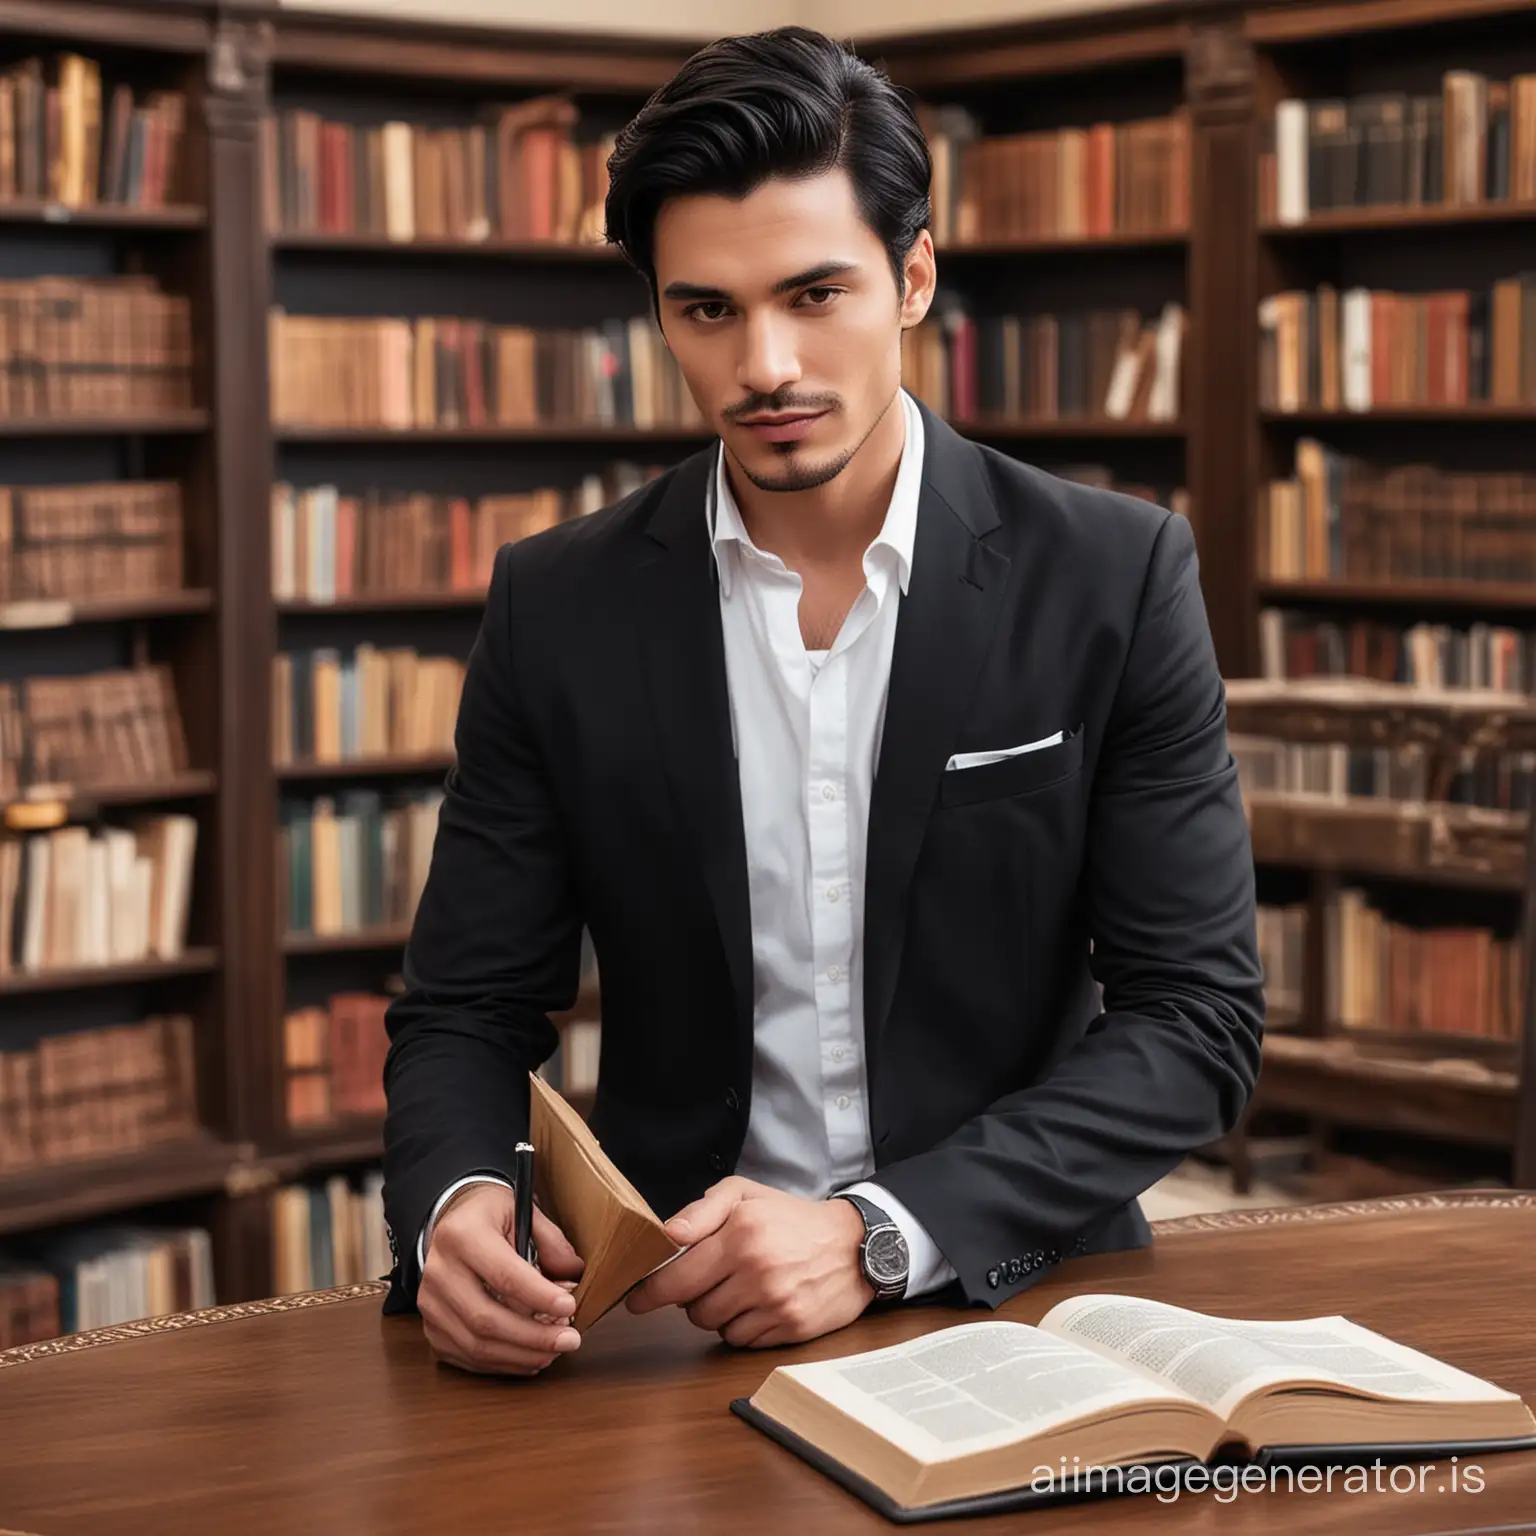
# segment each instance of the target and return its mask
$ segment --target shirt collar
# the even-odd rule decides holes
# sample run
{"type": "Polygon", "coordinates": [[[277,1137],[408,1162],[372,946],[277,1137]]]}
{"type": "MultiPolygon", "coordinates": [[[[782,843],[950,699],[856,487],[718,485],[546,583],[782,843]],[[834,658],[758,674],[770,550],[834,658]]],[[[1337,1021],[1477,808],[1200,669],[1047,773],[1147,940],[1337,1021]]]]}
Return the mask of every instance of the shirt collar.
{"type": "MultiPolygon", "coordinates": [[[[899,394],[905,420],[905,439],[897,477],[882,527],[865,556],[882,549],[894,557],[903,595],[908,591],[915,541],[924,454],[924,435],[921,414],[904,388],[899,394]]],[[[716,467],[706,513],[711,527],[711,545],[723,593],[728,599],[731,591],[732,562],[722,556],[726,546],[732,544],[756,551],[728,482],[722,444],[717,450],[716,467]]]]}

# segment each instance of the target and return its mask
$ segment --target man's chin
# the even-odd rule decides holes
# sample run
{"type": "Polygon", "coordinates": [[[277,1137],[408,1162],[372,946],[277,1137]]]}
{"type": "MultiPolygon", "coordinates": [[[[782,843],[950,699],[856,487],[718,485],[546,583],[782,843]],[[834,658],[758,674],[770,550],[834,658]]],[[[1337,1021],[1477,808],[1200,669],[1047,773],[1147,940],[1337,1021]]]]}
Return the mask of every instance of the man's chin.
{"type": "Polygon", "coordinates": [[[778,453],[754,444],[755,451],[748,456],[737,455],[737,465],[756,488],[766,492],[790,493],[811,490],[831,482],[845,467],[853,455],[848,451],[828,453],[824,450],[812,455],[799,448],[792,454],[778,453]]]}

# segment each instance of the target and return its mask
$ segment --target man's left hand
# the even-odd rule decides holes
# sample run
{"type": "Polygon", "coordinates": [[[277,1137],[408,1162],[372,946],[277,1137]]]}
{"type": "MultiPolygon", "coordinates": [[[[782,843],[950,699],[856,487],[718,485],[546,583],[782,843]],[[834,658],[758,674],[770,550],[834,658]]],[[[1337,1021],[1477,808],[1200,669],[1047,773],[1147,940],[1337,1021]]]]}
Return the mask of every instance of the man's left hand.
{"type": "Polygon", "coordinates": [[[682,1305],[695,1326],[716,1332],[737,1347],[758,1347],[806,1341],[846,1325],[860,1316],[875,1296],[858,1262],[865,1228],[856,1208],[847,1200],[808,1201],[734,1175],[716,1184],[665,1224],[669,1235],[689,1248],[632,1291],[626,1301],[631,1313],[644,1313],[665,1305],[682,1305]]]}

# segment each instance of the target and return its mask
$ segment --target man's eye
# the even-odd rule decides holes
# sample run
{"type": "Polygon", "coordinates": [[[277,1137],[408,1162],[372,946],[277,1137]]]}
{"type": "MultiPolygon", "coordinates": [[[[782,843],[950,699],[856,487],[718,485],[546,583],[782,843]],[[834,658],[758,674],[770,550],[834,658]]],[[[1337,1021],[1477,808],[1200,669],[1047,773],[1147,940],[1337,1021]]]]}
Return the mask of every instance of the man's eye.
{"type": "Polygon", "coordinates": [[[720,318],[726,307],[722,301],[704,301],[690,306],[686,312],[690,318],[699,318],[707,321],[720,318]],[[720,312],[722,313],[706,313],[706,311],[720,312]]]}
{"type": "Polygon", "coordinates": [[[831,298],[836,296],[841,290],[833,287],[817,286],[806,289],[803,296],[812,301],[814,307],[823,307],[831,298]]]}

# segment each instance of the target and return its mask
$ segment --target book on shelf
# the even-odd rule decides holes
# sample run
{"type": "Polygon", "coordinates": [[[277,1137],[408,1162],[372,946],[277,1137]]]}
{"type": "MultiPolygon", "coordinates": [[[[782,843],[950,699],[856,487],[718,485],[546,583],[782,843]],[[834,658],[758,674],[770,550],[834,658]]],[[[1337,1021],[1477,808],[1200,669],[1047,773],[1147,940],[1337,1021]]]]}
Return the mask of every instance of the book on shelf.
{"type": "Polygon", "coordinates": [[[50,832],[0,838],[0,976],[129,964],[153,959],[170,960],[184,954],[190,913],[194,857],[198,838],[197,820],[181,813],[130,817],[125,825],[67,825],[50,832]]]}
{"type": "Polygon", "coordinates": [[[193,353],[189,299],[164,292],[152,276],[130,275],[83,278],[55,276],[0,280],[0,418],[33,420],[156,415],[191,409],[193,353]]]}
{"type": "Polygon", "coordinates": [[[1044,422],[1100,418],[1110,421],[1176,421],[1180,413],[1183,342],[1187,316],[1182,306],[1171,301],[1153,318],[1131,309],[1036,315],[974,315],[952,302],[904,334],[902,356],[903,384],[946,420],[966,422],[990,417],[1044,422]]]}
{"type": "Polygon", "coordinates": [[[1098,464],[1078,463],[1051,464],[1035,461],[1039,468],[1064,480],[1137,498],[1165,507],[1187,518],[1190,514],[1191,502],[1188,490],[1182,486],[1154,486],[1136,481],[1120,479],[1110,467],[1098,464]]]}
{"type": "Polygon", "coordinates": [[[360,757],[408,757],[453,752],[459,700],[464,678],[464,664],[453,657],[423,656],[410,647],[380,647],[364,642],[345,654],[334,646],[279,654],[273,658],[273,752],[278,767],[301,763],[344,763],[360,757]]]}
{"type": "Polygon", "coordinates": [[[471,593],[483,595],[488,586],[496,553],[504,545],[612,504],[662,473],[663,465],[644,466],[621,461],[584,474],[576,485],[470,497],[371,489],[359,495],[342,494],[334,485],[297,487],[285,481],[273,484],[271,498],[273,596],[276,600],[321,603],[374,596],[471,593]]]}
{"type": "Polygon", "coordinates": [[[1536,112],[1536,75],[1522,74],[1501,82],[1475,70],[1445,70],[1439,93],[1381,91],[1345,97],[1283,99],[1265,125],[1260,157],[1260,220],[1288,225],[1303,224],[1312,214],[1341,209],[1459,207],[1536,200],[1536,142],[1528,130],[1536,112]]]}
{"type": "Polygon", "coordinates": [[[284,800],[280,807],[278,840],[279,884],[286,932],[293,934],[337,935],[411,921],[427,877],[443,792],[439,789],[385,793],[357,787],[337,796],[316,796],[312,801],[284,800]]]}
{"type": "Polygon", "coordinates": [[[888,1516],[899,1521],[996,1512],[1072,1498],[1215,1486],[1210,1473],[1223,1464],[1239,1479],[1243,1466],[1359,1465],[1536,1447],[1536,1417],[1517,1394],[1337,1315],[1266,1322],[1215,1316],[1143,1298],[1086,1293],[1056,1304],[1036,1326],[998,1319],[945,1327],[889,1347],[773,1369],[753,1395],[731,1401],[733,1411],[888,1516]]]}
{"type": "Polygon", "coordinates": [[[1265,978],[1265,995],[1269,1026],[1282,1025],[1294,1019],[1302,1012],[1305,992],[1305,964],[1308,930],[1308,906],[1303,902],[1280,905],[1262,903],[1258,905],[1256,929],[1259,954],[1265,978]]]}
{"type": "Polygon", "coordinates": [[[293,1128],[314,1127],[348,1116],[382,1115],[386,1108],[382,1074],[389,1047],[385,1021],[389,997],[360,991],[333,994],[324,1006],[314,1005],[288,1011],[283,1023],[283,1048],[287,1123],[293,1128]]]}
{"type": "Polygon", "coordinates": [[[126,481],[78,485],[11,486],[0,488],[0,604],[148,597],[177,592],[183,588],[183,520],[181,486],[175,481],[126,481]]]}
{"type": "Polygon", "coordinates": [[[574,1296],[575,1310],[570,1323],[582,1334],[615,1306],[635,1285],[684,1250],[667,1235],[663,1223],[604,1150],[587,1124],[557,1089],[536,1073],[530,1073],[530,1141],[535,1150],[535,1191],[539,1208],[554,1222],[585,1262],[574,1296]]]}
{"type": "Polygon", "coordinates": [[[1190,213],[1190,139],[1188,115],[1181,109],[1163,117],[1018,133],[986,135],[975,115],[960,106],[920,104],[917,113],[929,143],[931,166],[932,235],[937,244],[1064,239],[1087,240],[1112,236],[1180,233],[1188,229],[1190,213]]]}
{"type": "Polygon", "coordinates": [[[338,1174],[316,1183],[285,1185],[273,1193],[271,1208],[273,1243],[273,1294],[280,1295],[365,1283],[387,1276],[393,1267],[385,1222],[382,1173],[372,1169],[353,1180],[338,1174]]]}
{"type": "Polygon", "coordinates": [[[1536,630],[1488,622],[1403,624],[1363,618],[1340,620],[1269,606],[1259,616],[1261,676],[1274,680],[1351,676],[1432,689],[1486,689],[1505,694],[1531,695],[1536,689],[1536,630]]]}
{"type": "Polygon", "coordinates": [[[154,209],[176,200],[180,189],[186,100],[180,91],[154,90],[137,93],[128,83],[115,83],[105,93],[99,62],[67,51],[47,60],[37,57],[22,60],[0,73],[0,204],[32,199],[73,209],[107,205],[154,209]]]}
{"type": "Polygon", "coordinates": [[[192,1019],[185,1015],[168,1015],[130,1024],[81,1028],[43,1036],[31,1049],[0,1051],[0,1173],[122,1153],[196,1134],[198,1123],[192,1019]]]}
{"type": "Polygon", "coordinates": [[[0,801],[24,797],[69,799],[74,792],[107,785],[149,784],[175,777],[188,769],[187,745],[170,668],[161,664],[128,669],[63,676],[41,676],[0,684],[0,801]]]}
{"type": "Polygon", "coordinates": [[[338,318],[292,315],[274,307],[269,320],[270,409],[277,427],[441,429],[569,425],[603,427],[703,429],[703,419],[653,319],[648,315],[583,328],[541,329],[455,317],[338,318]]]}
{"type": "Polygon", "coordinates": [[[1257,544],[1260,578],[1286,580],[1337,580],[1388,584],[1402,580],[1527,583],[1536,591],[1536,477],[1519,472],[1450,472],[1422,462],[1381,467],[1305,436],[1296,443],[1293,476],[1271,481],[1260,492],[1257,544]]]}
{"type": "Polygon", "coordinates": [[[59,1280],[52,1272],[0,1258],[0,1351],[56,1338],[61,1334],[59,1280]]]}
{"type": "Polygon", "coordinates": [[[367,125],[331,120],[309,109],[287,108],[266,116],[261,127],[263,211],[267,229],[273,233],[365,235],[403,242],[418,240],[603,243],[608,160],[616,135],[589,130],[569,97],[549,94],[510,106],[489,106],[468,126],[436,126],[397,119],[367,125]]]}
{"type": "Polygon", "coordinates": [[[560,1026],[558,1043],[554,1052],[539,1068],[537,1076],[563,1095],[574,1097],[585,1097],[595,1092],[598,1081],[601,1047],[601,1019],[573,1017],[560,1026]]]}

